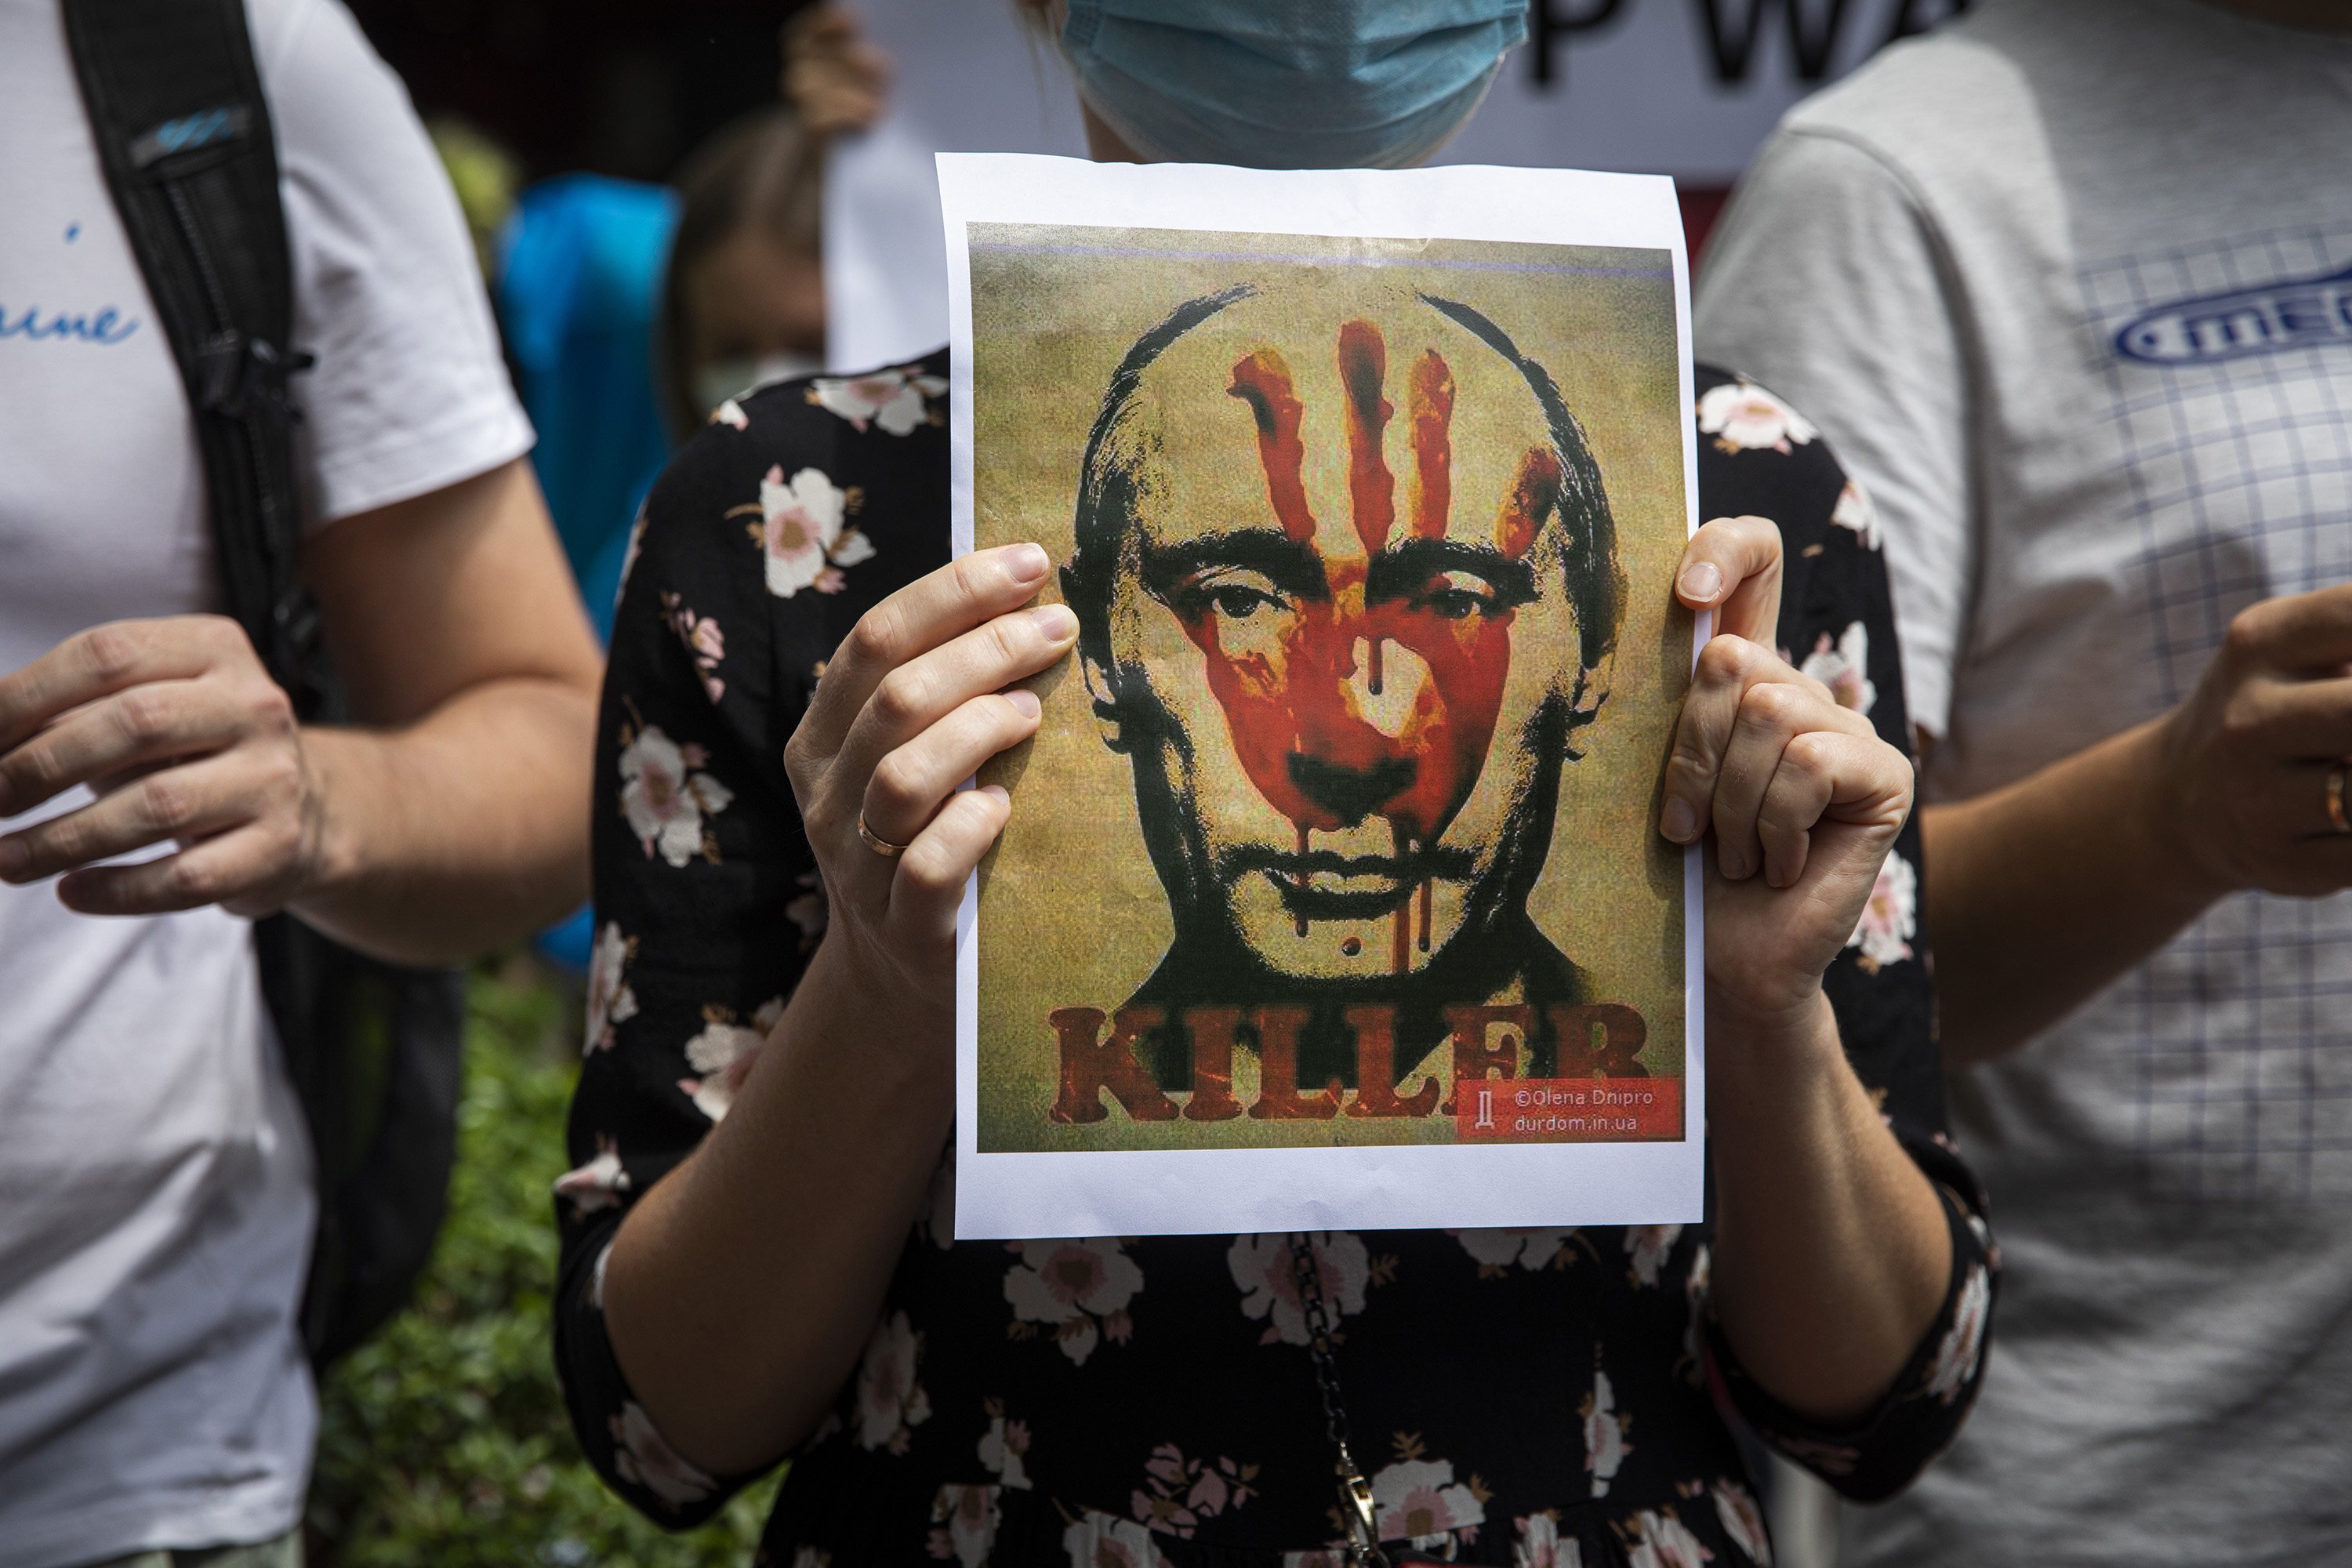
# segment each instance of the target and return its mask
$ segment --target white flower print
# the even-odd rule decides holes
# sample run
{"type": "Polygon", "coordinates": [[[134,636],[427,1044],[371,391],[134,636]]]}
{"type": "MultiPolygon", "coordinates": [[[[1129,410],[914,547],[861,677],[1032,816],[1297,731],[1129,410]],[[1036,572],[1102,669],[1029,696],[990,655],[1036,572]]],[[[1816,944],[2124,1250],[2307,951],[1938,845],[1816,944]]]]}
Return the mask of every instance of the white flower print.
{"type": "Polygon", "coordinates": [[[1808,444],[1817,437],[1818,430],[1801,415],[1764,389],[1749,383],[1740,382],[1714,386],[1700,398],[1696,413],[1699,431],[1716,438],[1716,445],[1727,454],[1752,449],[1769,449],[1787,456],[1795,445],[1808,444]]]}
{"type": "Polygon", "coordinates": [[[604,1307],[603,1298],[605,1274],[613,1245],[609,1241],[599,1252],[592,1270],[589,1293],[589,1303],[593,1310],[602,1311],[604,1307]]]}
{"type": "Polygon", "coordinates": [[[1659,1281],[1661,1269],[1680,1236],[1684,1226],[1677,1225],[1627,1226],[1624,1230],[1623,1247],[1630,1258],[1629,1277],[1640,1287],[1655,1287],[1659,1281]]]}
{"type": "Polygon", "coordinates": [[[1160,1568],[1162,1559],[1150,1531],[1140,1523],[1090,1510],[1068,1526],[1062,1540],[1071,1568],[1160,1568]]]}
{"type": "MultiPolygon", "coordinates": [[[[1229,1268],[1244,1294],[1241,1308],[1246,1317],[1268,1319],[1269,1324],[1260,1342],[1307,1345],[1310,1339],[1299,1297],[1289,1237],[1284,1234],[1237,1236],[1228,1253],[1229,1268]]],[[[1366,1289],[1373,1277],[1373,1263],[1362,1240],[1349,1232],[1310,1234],[1308,1241],[1318,1267],[1323,1295],[1335,1322],[1364,1309],[1366,1289]]]]}
{"type": "Polygon", "coordinates": [[[997,1484],[1007,1489],[1030,1489],[1031,1484],[1023,1464],[1032,1438],[1025,1422],[1006,1419],[1000,1405],[992,1401],[989,1405],[990,1428],[978,1444],[978,1458],[981,1464],[997,1478],[997,1484]]]}
{"type": "Polygon", "coordinates": [[[1131,1321],[1125,1309],[1144,1281],[1141,1270],[1115,1238],[1017,1241],[1009,1247],[1022,1260],[1008,1271],[1003,1289],[1019,1321],[1053,1324],[1058,1345],[1074,1363],[1083,1364],[1103,1337],[1123,1343],[1131,1333],[1131,1321]]]}
{"type": "Polygon", "coordinates": [[[614,605],[618,603],[621,590],[625,589],[639,556],[647,524],[647,514],[642,503],[632,523],[620,574],[614,595],[614,605]]]}
{"type": "Polygon", "coordinates": [[[1759,1505],[1743,1484],[1730,1479],[1719,1479],[1711,1489],[1719,1521],[1730,1541],[1762,1568],[1769,1568],[1772,1559],[1769,1531],[1759,1505]]]}
{"type": "Polygon", "coordinates": [[[1534,1271],[1564,1265],[1573,1246],[1582,1238],[1574,1227],[1461,1229],[1449,1232],[1481,1266],[1481,1275],[1502,1274],[1514,1263],[1526,1271],[1534,1271]]]}
{"type": "Polygon", "coordinates": [[[616,921],[608,921],[602,927],[593,945],[588,973],[583,1053],[609,1048],[614,1041],[614,1026],[635,1016],[639,1005],[625,978],[625,970],[636,952],[636,939],[625,937],[616,921]]]}
{"type": "Polygon", "coordinates": [[[1591,1495],[1596,1498],[1605,1497],[1614,1478],[1633,1446],[1624,1436],[1631,1418],[1615,1411],[1612,1385],[1605,1372],[1596,1367],[1593,1387],[1580,1406],[1586,1453],[1585,1465],[1591,1477],[1591,1495]]]}
{"type": "Polygon", "coordinates": [[[954,1246],[955,1168],[953,1152],[950,1151],[936,1167],[929,1194],[927,1214],[920,1225],[935,1247],[944,1251],[954,1246]]]}
{"type": "Polygon", "coordinates": [[[646,727],[623,750],[617,762],[624,783],[619,804],[648,858],[657,851],[672,868],[684,868],[698,852],[715,856],[715,848],[706,846],[703,816],[721,813],[733,799],[732,792],[708,773],[698,771],[709,759],[699,745],[678,745],[657,727],[646,727]]]}
{"type": "Polygon", "coordinates": [[[724,635],[720,625],[713,618],[702,616],[684,605],[679,594],[666,592],[661,595],[665,621],[680,639],[693,661],[709,700],[716,704],[722,698],[726,686],[716,672],[725,655],[724,635]]]}
{"type": "Polygon", "coordinates": [[[716,1480],[681,1457],[668,1444],[635,1401],[625,1401],[620,1414],[609,1418],[609,1428],[616,1446],[614,1468],[624,1480],[645,1488],[673,1510],[702,1500],[716,1489],[716,1480]]]}
{"type": "Polygon", "coordinates": [[[987,1485],[962,1485],[950,1483],[941,1486],[931,1509],[934,1524],[929,1546],[930,1556],[943,1560],[952,1557],[964,1568],[982,1568],[993,1545],[1001,1516],[997,1487],[987,1485]]]}
{"type": "Polygon", "coordinates": [[[708,423],[727,426],[740,431],[748,429],[748,416],[737,399],[730,397],[722,401],[710,414],[708,423]]]}
{"type": "Polygon", "coordinates": [[[1845,946],[1861,948],[1860,966],[1873,974],[1886,965],[1913,957],[1909,941],[1916,932],[1917,874],[1915,868],[1899,854],[1890,853],[1882,865],[1855,929],[1845,946]]]}
{"type": "Polygon", "coordinates": [[[1926,1383],[1926,1392],[1948,1405],[1954,1403],[1978,1368],[1990,1312],[1991,1295],[1989,1270],[1980,1263],[1972,1263],[1957,1301],[1953,1324],[1940,1342],[1926,1383]]]}
{"type": "Polygon", "coordinates": [[[1451,1462],[1420,1458],[1418,1439],[1406,1437],[1398,1446],[1410,1456],[1381,1469],[1370,1479],[1376,1509],[1376,1531],[1381,1540],[1408,1539],[1416,1549],[1432,1550],[1445,1544],[1445,1538],[1454,1531],[1474,1529],[1485,1521],[1483,1489],[1473,1483],[1457,1483],[1451,1462]]]}
{"type": "Polygon", "coordinates": [[[780,465],[772,467],[761,482],[758,508],[762,519],[756,531],[765,553],[765,580],[770,593],[787,599],[807,586],[823,593],[838,592],[844,584],[838,568],[854,565],[875,555],[873,544],[860,531],[844,525],[852,497],[822,472],[811,467],[799,469],[787,484],[780,465]]]}
{"type": "Polygon", "coordinates": [[[918,366],[902,366],[853,378],[814,378],[806,391],[808,400],[847,420],[862,435],[870,422],[888,435],[903,437],[929,419],[927,400],[943,395],[949,388],[945,379],[922,373],[918,366]]]}
{"type": "MultiPolygon", "coordinates": [[[[1971,1213],[1966,1216],[1966,1223],[1978,1242],[1986,1251],[1986,1262],[1990,1268],[1997,1271],[2001,1266],[2000,1249],[1992,1237],[1986,1221],[1982,1216],[1971,1213]]],[[[1958,1152],[1958,1143],[1947,1133],[1939,1131],[1932,1136],[1944,1147],[1957,1156],[1958,1152]]]]}
{"type": "Polygon", "coordinates": [[[1867,677],[1868,636],[1865,625],[1855,620],[1833,643],[1828,632],[1820,633],[1815,646],[1800,667],[1800,672],[1822,682],[1839,705],[1866,716],[1875,703],[1875,686],[1867,677]]]}
{"type": "Polygon", "coordinates": [[[597,1154],[588,1162],[555,1179],[553,1191],[570,1204],[576,1218],[620,1205],[620,1194],[630,1189],[630,1177],[622,1164],[614,1138],[601,1133],[596,1140],[597,1154]]]}
{"type": "Polygon", "coordinates": [[[705,1007],[705,1027],[685,1043],[684,1052],[688,1063],[701,1077],[679,1080],[679,1087],[713,1122],[722,1120],[755,1063],[768,1036],[783,1015],[784,1000],[777,996],[760,1005],[749,1027],[734,1021],[733,1014],[717,1007],[705,1007]]]}
{"type": "Polygon", "coordinates": [[[1672,1508],[1662,1511],[1640,1510],[1632,1525],[1639,1537],[1629,1545],[1627,1560],[1630,1568],[1699,1568],[1699,1564],[1712,1560],[1713,1555],[1695,1533],[1683,1524],[1672,1508]]]}
{"type": "Polygon", "coordinates": [[[816,1547],[802,1546],[796,1552],[793,1560],[792,1568],[832,1568],[831,1554],[816,1547]]]}
{"type": "Polygon", "coordinates": [[[813,952],[825,931],[829,919],[829,908],[820,875],[815,870],[801,874],[797,883],[805,890],[787,903],[784,912],[800,931],[800,949],[804,953],[813,952]]]}
{"type": "Polygon", "coordinates": [[[1194,1534],[1201,1521],[1245,1504],[1256,1492],[1253,1485],[1260,1467],[1242,1464],[1226,1456],[1216,1460],[1187,1459],[1176,1444],[1162,1443],[1155,1448],[1146,1465],[1146,1486],[1131,1491],[1130,1509],[1135,1519],[1155,1531],[1188,1538],[1194,1534]]]}
{"type": "Polygon", "coordinates": [[[1705,1339],[1704,1327],[1711,1282],[1711,1250],[1704,1239],[1696,1247],[1685,1283],[1687,1315],[1684,1342],[1684,1360],[1680,1364],[1689,1381],[1696,1384],[1702,1381],[1705,1368],[1705,1339]]]}
{"type": "MultiPolygon", "coordinates": [[[[828,555],[835,567],[848,567],[874,558],[877,551],[870,539],[858,530],[846,528],[838,539],[828,555]]],[[[822,588],[827,592],[839,592],[838,573],[833,574],[836,580],[831,586],[822,588]]]]}
{"type": "Polygon", "coordinates": [[[1864,548],[1879,551],[1883,544],[1882,528],[1874,505],[1859,481],[1849,479],[1841,493],[1830,518],[1832,523],[1856,532],[1864,548]]]}
{"type": "Polygon", "coordinates": [[[1559,1533],[1557,1515],[1547,1510],[1517,1521],[1518,1537],[1514,1545],[1513,1568],[1581,1568],[1580,1542],[1574,1537],[1562,1538],[1559,1533]]]}
{"type": "Polygon", "coordinates": [[[864,1354],[856,1378],[855,1438],[861,1448],[903,1454],[911,1441],[911,1428],[928,1420],[931,1413],[927,1394],[917,1380],[922,1341],[903,1310],[884,1318],[876,1328],[864,1354]]]}

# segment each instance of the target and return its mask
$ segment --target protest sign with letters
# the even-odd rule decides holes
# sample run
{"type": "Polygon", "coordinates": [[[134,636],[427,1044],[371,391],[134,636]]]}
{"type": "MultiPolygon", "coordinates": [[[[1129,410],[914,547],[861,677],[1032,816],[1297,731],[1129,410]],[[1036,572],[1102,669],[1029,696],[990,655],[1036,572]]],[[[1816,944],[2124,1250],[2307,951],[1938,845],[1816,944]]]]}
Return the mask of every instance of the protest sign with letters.
{"type": "Polygon", "coordinates": [[[951,154],[939,163],[949,253],[955,544],[960,551],[1036,539],[1060,563],[1049,594],[1078,616],[1076,654],[1040,680],[1041,732],[982,774],[1011,792],[1012,821],[967,895],[960,942],[957,1235],[963,1237],[1675,1222],[1701,1218],[1703,1069],[1696,858],[1654,833],[1657,784],[1698,629],[1672,598],[1671,575],[1696,519],[1686,267],[1672,183],[1654,177],[1504,168],[1288,173],[951,154]]]}

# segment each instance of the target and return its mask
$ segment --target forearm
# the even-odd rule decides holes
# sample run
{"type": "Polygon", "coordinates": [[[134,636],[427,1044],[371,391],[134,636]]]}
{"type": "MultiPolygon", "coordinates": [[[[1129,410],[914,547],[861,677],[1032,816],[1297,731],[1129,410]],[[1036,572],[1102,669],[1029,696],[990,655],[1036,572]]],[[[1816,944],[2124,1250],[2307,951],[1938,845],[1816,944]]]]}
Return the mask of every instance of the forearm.
{"type": "Polygon", "coordinates": [[[719,1473],[740,1473],[770,1462],[802,1440],[823,1415],[866,1342],[896,1260],[940,1163],[950,1127],[950,1018],[899,1018],[852,978],[830,938],[815,957],[730,1112],[686,1163],[645,1194],[620,1228],[606,1266],[603,1298],[607,1331],[631,1388],[668,1440],[695,1463],[719,1473]]]}
{"type": "Polygon", "coordinates": [[[317,868],[310,889],[292,906],[304,920],[354,946],[394,963],[448,963],[518,937],[574,908],[587,897],[588,794],[580,761],[593,751],[594,693],[582,684],[549,678],[519,676],[484,681],[454,696],[414,722],[394,729],[319,726],[303,731],[304,759],[316,776],[319,814],[317,868]]]}
{"type": "Polygon", "coordinates": [[[2000,790],[1966,802],[1928,807],[1922,817],[1927,881],[1927,909],[1936,953],[1942,1050],[1948,1064],[1964,1067],[2012,1051],[2095,994],[2195,919],[2223,891],[2164,832],[2158,792],[2166,774],[2164,720],[2125,731],[2000,790]]]}
{"type": "Polygon", "coordinates": [[[1753,1024],[1717,1011],[1711,996],[1707,1094],[1717,1200],[1713,1286],[1717,1313],[1727,1339],[1756,1384],[1798,1413],[1832,1424],[1865,1413],[1883,1397],[1935,1320],[1948,1290],[1952,1255],[1942,1206],[1926,1177],[1901,1149],[1846,1062],[1826,999],[1795,1020],[1753,1024]]]}

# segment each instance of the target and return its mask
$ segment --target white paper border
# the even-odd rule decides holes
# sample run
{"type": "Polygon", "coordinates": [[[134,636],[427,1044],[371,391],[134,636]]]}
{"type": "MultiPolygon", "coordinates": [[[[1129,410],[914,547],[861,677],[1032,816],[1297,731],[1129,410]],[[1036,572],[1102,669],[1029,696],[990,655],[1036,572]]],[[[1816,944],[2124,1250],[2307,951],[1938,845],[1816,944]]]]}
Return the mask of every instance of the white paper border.
{"type": "MultiPolygon", "coordinates": [[[[1364,1229],[1695,1223],[1704,1218],[1705,1103],[1703,883],[1699,848],[1685,851],[1685,1138],[1679,1142],[1457,1144],[1252,1149],[978,1152],[976,876],[967,882],[958,916],[955,1236],[961,1239],[1364,1229]]],[[[968,224],[990,222],[1369,237],[1411,237],[1670,250],[1680,363],[1683,454],[1688,531],[1698,525],[1688,262],[1673,182],[1663,176],[1461,165],[1406,171],[1281,172],[1180,164],[1114,165],[1035,154],[938,154],[952,343],[972,341],[968,224]]],[[[973,410],[970,353],[950,353],[951,545],[958,557],[973,549],[973,410]]],[[[1711,616],[1699,617],[1692,658],[1711,631],[1711,616]]]]}

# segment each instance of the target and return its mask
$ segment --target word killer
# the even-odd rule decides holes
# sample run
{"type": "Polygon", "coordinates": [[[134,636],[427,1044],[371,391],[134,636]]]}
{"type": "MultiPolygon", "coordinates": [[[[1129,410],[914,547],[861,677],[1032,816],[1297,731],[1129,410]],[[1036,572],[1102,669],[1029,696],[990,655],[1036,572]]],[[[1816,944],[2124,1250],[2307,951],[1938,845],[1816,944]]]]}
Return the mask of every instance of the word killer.
{"type": "MultiPolygon", "coordinates": [[[[1395,1079],[1394,1007],[1387,1004],[1346,1007],[1340,1016],[1356,1037],[1356,1087],[1350,1090],[1335,1079],[1319,1088],[1303,1089],[1298,1081],[1298,1043],[1312,1014],[1299,1005],[1187,1006],[1180,1016],[1191,1042],[1191,1091],[1181,1106],[1137,1058],[1138,1042],[1169,1022],[1165,1008],[1139,1004],[1108,1014],[1092,1007],[1065,1007],[1048,1014],[1059,1054],[1058,1090],[1049,1114],[1058,1123],[1097,1123],[1109,1115],[1106,1094],[1134,1121],[1221,1121],[1240,1117],[1278,1121],[1454,1116],[1456,1105],[1433,1076],[1406,1091],[1395,1079]],[[1244,1105],[1233,1091],[1236,1044],[1244,1027],[1255,1035],[1260,1071],[1257,1097],[1244,1105]]],[[[1637,1059],[1647,1036],[1641,1014],[1622,1003],[1549,1005],[1544,1016],[1558,1042],[1559,1079],[1643,1079],[1647,1071],[1637,1059]]],[[[1456,1090],[1476,1080],[1518,1080],[1522,1047],[1536,1030],[1535,1008],[1523,1005],[1451,1005],[1443,1010],[1451,1038],[1451,1081],[1456,1090]]]]}

